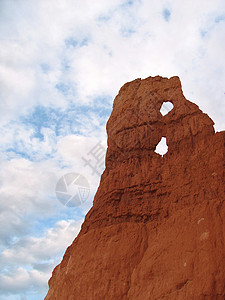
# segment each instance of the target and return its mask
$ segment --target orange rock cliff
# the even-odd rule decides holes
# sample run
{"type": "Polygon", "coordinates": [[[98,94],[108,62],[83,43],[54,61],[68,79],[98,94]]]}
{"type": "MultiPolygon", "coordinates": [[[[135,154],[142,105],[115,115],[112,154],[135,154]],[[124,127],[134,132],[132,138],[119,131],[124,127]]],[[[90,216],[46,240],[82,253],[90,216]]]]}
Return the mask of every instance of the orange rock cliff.
{"type": "Polygon", "coordinates": [[[102,175],[99,188],[95,196],[93,206],[87,214],[79,235],[67,249],[62,261],[54,270],[49,283],[49,290],[45,300],[88,300],[133,299],[137,300],[158,299],[188,299],[225,299],[225,199],[224,180],[225,158],[225,131],[215,133],[212,120],[200,110],[198,106],[184,98],[179,77],[165,78],[158,76],[144,79],[137,79],[124,85],[115,99],[112,112],[107,124],[108,142],[105,170],[102,175]],[[155,148],[163,136],[167,138],[168,152],[163,156],[156,153],[155,148]],[[175,107],[164,117],[160,112],[162,102],[171,101],[175,107]]]}

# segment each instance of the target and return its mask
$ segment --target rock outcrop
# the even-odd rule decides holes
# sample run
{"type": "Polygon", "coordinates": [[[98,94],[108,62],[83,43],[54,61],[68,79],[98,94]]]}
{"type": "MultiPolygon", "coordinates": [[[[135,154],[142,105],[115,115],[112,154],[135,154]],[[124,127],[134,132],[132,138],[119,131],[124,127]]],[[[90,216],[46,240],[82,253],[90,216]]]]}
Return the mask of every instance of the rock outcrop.
{"type": "Polygon", "coordinates": [[[55,300],[128,299],[132,300],[163,299],[186,300],[195,299],[225,299],[225,201],[224,180],[225,158],[225,131],[215,133],[212,120],[198,108],[199,107],[184,98],[179,78],[175,77],[168,79],[157,76],[142,80],[138,79],[124,85],[115,99],[112,113],[107,124],[108,144],[105,169],[91,209],[88,213],[78,236],[67,250],[62,261],[55,269],[49,283],[49,291],[45,300],[55,300]],[[168,152],[163,156],[156,153],[155,148],[163,136],[167,138],[168,152]],[[172,101],[174,107],[167,115],[162,116],[160,109],[162,102],[172,101]]]}

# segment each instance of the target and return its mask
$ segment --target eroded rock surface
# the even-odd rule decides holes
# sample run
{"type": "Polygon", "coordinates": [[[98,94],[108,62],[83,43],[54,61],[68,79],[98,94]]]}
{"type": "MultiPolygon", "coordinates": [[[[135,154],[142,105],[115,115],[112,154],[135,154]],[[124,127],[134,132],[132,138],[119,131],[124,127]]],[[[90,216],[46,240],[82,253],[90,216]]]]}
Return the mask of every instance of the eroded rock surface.
{"type": "Polygon", "coordinates": [[[153,299],[188,299],[225,299],[225,198],[224,183],[225,149],[225,132],[214,133],[213,121],[194,104],[184,98],[179,78],[175,77],[168,79],[157,76],[142,80],[138,79],[124,85],[115,99],[112,113],[107,124],[108,144],[106,159],[106,168],[101,178],[101,182],[95,197],[93,206],[87,215],[78,236],[67,250],[61,263],[55,269],[49,283],[49,291],[45,299],[52,300],[130,299],[134,300],[153,299]],[[156,146],[163,136],[167,139],[168,151],[164,156],[154,153],[156,146]],[[161,104],[166,101],[173,102],[174,108],[163,117],[160,112],[161,104]]]}

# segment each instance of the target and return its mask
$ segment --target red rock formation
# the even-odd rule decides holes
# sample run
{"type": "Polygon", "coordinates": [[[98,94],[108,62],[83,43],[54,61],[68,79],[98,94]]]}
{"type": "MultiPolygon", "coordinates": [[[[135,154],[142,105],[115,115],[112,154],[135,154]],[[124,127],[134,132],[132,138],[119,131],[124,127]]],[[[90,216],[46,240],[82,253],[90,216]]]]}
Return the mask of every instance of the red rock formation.
{"type": "Polygon", "coordinates": [[[158,76],[142,80],[138,79],[124,85],[115,99],[111,116],[107,124],[108,144],[106,159],[106,168],[101,178],[100,185],[95,197],[93,206],[87,215],[77,238],[67,250],[61,263],[55,269],[49,283],[49,291],[45,299],[50,300],[133,299],[137,300],[154,299],[197,299],[225,299],[225,198],[224,187],[225,145],[225,132],[214,133],[213,121],[194,104],[184,98],[178,77],[164,78],[158,76]],[[154,151],[162,136],[167,138],[168,152],[163,157],[154,151]],[[163,101],[171,101],[175,107],[164,118],[159,111],[163,101]]]}

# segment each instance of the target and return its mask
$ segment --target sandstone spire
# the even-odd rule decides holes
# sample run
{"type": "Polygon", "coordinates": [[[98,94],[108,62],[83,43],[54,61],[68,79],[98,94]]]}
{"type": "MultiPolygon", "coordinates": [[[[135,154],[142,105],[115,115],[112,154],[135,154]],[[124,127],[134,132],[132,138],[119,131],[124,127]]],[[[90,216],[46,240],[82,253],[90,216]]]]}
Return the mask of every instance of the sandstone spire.
{"type": "Polygon", "coordinates": [[[100,185],[94,199],[93,206],[87,215],[78,236],[67,250],[61,263],[55,269],[49,283],[49,291],[45,299],[54,300],[129,299],[133,300],[176,299],[225,299],[225,199],[224,182],[225,150],[225,131],[214,133],[213,121],[194,104],[187,100],[183,95],[179,78],[175,76],[169,79],[158,76],[142,80],[137,79],[124,85],[115,99],[112,113],[107,124],[108,144],[106,159],[106,169],[102,175],[100,185]],[[167,139],[168,151],[163,157],[155,152],[155,148],[163,136],[167,139]],[[161,104],[168,101],[173,104],[173,109],[164,116],[160,112],[161,104]]]}

